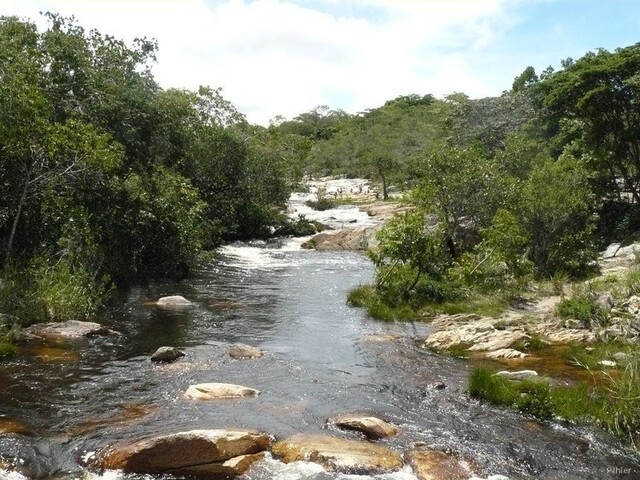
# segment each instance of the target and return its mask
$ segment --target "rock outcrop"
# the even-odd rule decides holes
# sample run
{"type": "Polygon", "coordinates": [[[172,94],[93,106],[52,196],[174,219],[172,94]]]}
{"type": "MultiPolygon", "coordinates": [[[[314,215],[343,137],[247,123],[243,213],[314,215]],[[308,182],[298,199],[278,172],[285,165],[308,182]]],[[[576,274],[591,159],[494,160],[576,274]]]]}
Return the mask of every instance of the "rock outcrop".
{"type": "Polygon", "coordinates": [[[320,464],[327,470],[351,474],[366,475],[397,471],[403,467],[403,460],[401,455],[396,451],[390,448],[368,442],[343,439],[324,435],[312,435],[298,434],[277,443],[272,447],[272,454],[285,463],[289,463],[297,461],[307,461],[320,464]]]}
{"type": "Polygon", "coordinates": [[[341,429],[357,431],[362,433],[370,439],[378,439],[387,438],[395,436],[399,433],[399,429],[386,421],[374,416],[363,414],[342,414],[331,417],[327,421],[328,424],[333,425],[341,429]]]}
{"type": "Polygon", "coordinates": [[[184,394],[185,398],[197,400],[213,400],[238,398],[255,396],[260,394],[260,391],[255,389],[238,385],[222,383],[204,383],[190,386],[184,394]]]}
{"type": "Polygon", "coordinates": [[[236,344],[230,347],[229,352],[230,357],[236,359],[249,359],[258,358],[262,357],[264,353],[259,349],[255,347],[243,344],[236,344]]]}
{"type": "Polygon", "coordinates": [[[302,245],[303,248],[311,249],[315,249],[319,251],[353,251],[364,250],[375,244],[375,228],[371,228],[359,227],[360,228],[339,230],[331,232],[324,232],[316,235],[302,245]]]}
{"type": "Polygon", "coordinates": [[[92,465],[102,469],[122,470],[127,473],[152,474],[166,474],[191,476],[209,479],[221,479],[242,475],[256,461],[262,459],[262,453],[268,449],[272,439],[266,434],[254,431],[234,430],[193,430],[141,440],[106,448],[98,454],[92,465]]]}
{"type": "Polygon", "coordinates": [[[173,362],[182,357],[186,355],[177,348],[168,346],[164,346],[157,349],[155,353],[150,357],[151,361],[158,362],[163,362],[168,363],[173,362]]]}

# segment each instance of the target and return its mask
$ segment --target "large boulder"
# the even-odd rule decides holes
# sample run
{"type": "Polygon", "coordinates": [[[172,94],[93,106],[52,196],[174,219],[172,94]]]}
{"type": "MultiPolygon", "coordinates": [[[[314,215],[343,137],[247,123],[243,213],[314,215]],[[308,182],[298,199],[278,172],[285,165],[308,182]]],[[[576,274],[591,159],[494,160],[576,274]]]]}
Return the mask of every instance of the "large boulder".
{"type": "Polygon", "coordinates": [[[121,470],[128,473],[185,475],[209,479],[225,478],[242,475],[254,462],[263,457],[259,454],[268,449],[272,439],[266,434],[254,431],[234,430],[193,430],[136,441],[107,448],[99,452],[92,464],[101,469],[121,470]]]}
{"type": "Polygon", "coordinates": [[[164,362],[168,363],[174,361],[186,355],[184,353],[175,347],[164,346],[157,349],[151,357],[151,361],[158,362],[164,362]]]}
{"type": "Polygon", "coordinates": [[[236,344],[230,347],[229,352],[230,357],[236,359],[246,359],[259,358],[263,356],[263,352],[259,349],[255,347],[243,344],[236,344]]]}
{"type": "Polygon", "coordinates": [[[222,383],[204,383],[190,386],[185,393],[184,396],[189,399],[200,400],[211,400],[237,398],[248,397],[259,395],[260,391],[255,389],[238,385],[222,383]]]}
{"type": "Polygon", "coordinates": [[[289,463],[297,461],[306,461],[321,464],[326,470],[359,475],[370,475],[380,473],[398,471],[403,467],[403,460],[401,455],[396,451],[390,448],[368,442],[343,439],[324,435],[313,435],[297,434],[287,439],[276,443],[272,449],[272,454],[285,463],[289,463]]]}
{"type": "Polygon", "coordinates": [[[379,439],[393,437],[399,433],[399,429],[393,425],[381,419],[374,416],[362,414],[341,414],[328,419],[327,423],[346,430],[352,430],[360,432],[372,439],[379,439]]]}
{"type": "Polygon", "coordinates": [[[118,333],[94,322],[87,322],[71,320],[64,322],[56,322],[40,324],[36,324],[23,329],[19,336],[19,340],[24,341],[31,341],[35,340],[46,341],[54,341],[86,337],[117,334],[118,333]]]}
{"type": "Polygon", "coordinates": [[[156,303],[156,305],[161,308],[172,309],[178,309],[190,307],[194,304],[184,297],[179,295],[160,297],[156,303]]]}
{"type": "Polygon", "coordinates": [[[443,452],[429,449],[418,449],[411,452],[408,457],[410,463],[416,476],[420,480],[466,480],[473,474],[458,459],[443,452]]]}

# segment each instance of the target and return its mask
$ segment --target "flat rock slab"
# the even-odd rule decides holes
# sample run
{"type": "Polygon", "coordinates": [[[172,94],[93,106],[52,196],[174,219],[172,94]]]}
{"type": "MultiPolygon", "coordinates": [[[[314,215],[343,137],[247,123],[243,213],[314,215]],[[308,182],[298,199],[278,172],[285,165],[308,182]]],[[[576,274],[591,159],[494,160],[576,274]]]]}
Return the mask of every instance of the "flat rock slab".
{"type": "Polygon", "coordinates": [[[56,322],[32,325],[22,330],[20,336],[24,341],[39,340],[60,340],[96,336],[117,334],[118,333],[94,322],[87,322],[71,320],[66,322],[56,322]]]}
{"type": "Polygon", "coordinates": [[[185,355],[184,353],[175,347],[164,346],[157,349],[155,353],[150,357],[151,361],[158,362],[167,362],[167,363],[175,361],[185,355]]]}
{"type": "Polygon", "coordinates": [[[467,480],[473,473],[467,468],[456,458],[443,452],[429,449],[419,449],[411,452],[408,457],[409,461],[418,480],[467,480]]]}
{"type": "Polygon", "coordinates": [[[200,400],[209,400],[226,399],[248,397],[259,395],[260,391],[255,389],[238,385],[222,383],[204,383],[190,386],[185,393],[184,396],[189,399],[200,400]]]}
{"type": "Polygon", "coordinates": [[[189,475],[210,479],[241,475],[251,464],[260,458],[253,456],[268,449],[272,439],[266,434],[254,431],[236,430],[193,430],[141,440],[126,444],[106,448],[97,455],[94,466],[103,469],[121,470],[128,473],[156,474],[169,473],[176,475],[189,475]]]}
{"type": "Polygon", "coordinates": [[[378,439],[387,438],[395,436],[399,433],[399,429],[386,421],[374,416],[363,414],[341,414],[328,419],[327,423],[346,430],[354,430],[362,433],[371,439],[378,439]]]}
{"type": "Polygon", "coordinates": [[[398,471],[403,467],[403,460],[401,455],[396,451],[387,447],[363,441],[348,440],[324,435],[313,435],[297,434],[287,439],[276,443],[272,449],[272,455],[285,463],[289,463],[297,461],[306,461],[321,464],[326,470],[359,475],[368,475],[380,473],[398,471]]]}
{"type": "Polygon", "coordinates": [[[501,349],[491,352],[489,352],[484,356],[489,359],[519,359],[524,358],[530,356],[530,355],[514,349],[507,348],[505,349],[501,349]]]}
{"type": "Polygon", "coordinates": [[[259,349],[255,347],[243,344],[235,344],[230,347],[229,352],[230,357],[236,359],[249,359],[258,358],[262,357],[264,353],[259,349]]]}

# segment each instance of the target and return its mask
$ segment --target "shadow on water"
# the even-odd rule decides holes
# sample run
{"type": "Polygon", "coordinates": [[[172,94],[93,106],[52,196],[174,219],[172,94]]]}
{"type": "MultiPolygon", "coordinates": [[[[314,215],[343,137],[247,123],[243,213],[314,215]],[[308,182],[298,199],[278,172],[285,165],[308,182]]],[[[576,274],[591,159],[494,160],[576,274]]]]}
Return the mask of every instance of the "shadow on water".
{"type": "MultiPolygon", "coordinates": [[[[194,279],[178,283],[161,283],[135,288],[104,314],[102,321],[123,334],[115,337],[93,338],[24,351],[14,360],[2,363],[0,371],[0,458],[9,461],[22,459],[24,472],[33,477],[71,479],[81,475],[80,458],[103,446],[127,439],[198,428],[242,427],[262,430],[281,438],[299,432],[314,433],[326,431],[325,419],[332,414],[354,411],[376,412],[402,427],[401,436],[384,442],[404,452],[416,442],[451,451],[471,460],[480,474],[504,474],[510,478],[577,479],[640,478],[640,462],[616,440],[598,431],[555,423],[539,423],[527,417],[470,400],[465,392],[468,363],[428,352],[416,346],[430,331],[427,325],[416,323],[376,323],[345,303],[346,291],[371,279],[372,269],[365,257],[354,253],[323,253],[258,245],[236,245],[224,248],[216,261],[201,267],[194,279]],[[250,386],[263,391],[257,398],[212,403],[188,401],[181,396],[189,385],[204,382],[226,382],[250,386]],[[267,353],[260,360],[234,361],[228,355],[229,344],[238,342],[257,346],[267,353]],[[149,355],[162,345],[176,345],[187,355],[174,364],[158,365],[149,361],[149,355]],[[193,302],[193,307],[177,311],[162,310],[150,304],[162,295],[182,294],[193,302]]],[[[322,479],[345,478],[308,465],[286,466],[269,460],[247,476],[248,480],[309,478],[322,479]]],[[[408,471],[382,478],[415,479],[408,471]]]]}

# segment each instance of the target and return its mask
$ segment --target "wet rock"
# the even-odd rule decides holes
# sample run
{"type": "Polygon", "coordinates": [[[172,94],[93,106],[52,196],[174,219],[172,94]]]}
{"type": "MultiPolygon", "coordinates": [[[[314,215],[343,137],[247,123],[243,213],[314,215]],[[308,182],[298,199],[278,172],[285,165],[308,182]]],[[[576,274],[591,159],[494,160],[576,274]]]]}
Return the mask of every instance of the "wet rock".
{"type": "Polygon", "coordinates": [[[289,463],[297,461],[307,461],[321,464],[326,470],[352,474],[368,475],[401,470],[403,466],[402,456],[396,451],[386,447],[368,442],[349,440],[323,435],[313,435],[297,434],[287,439],[276,443],[272,449],[272,454],[285,463],[289,463]]]}
{"type": "Polygon", "coordinates": [[[500,349],[486,354],[485,357],[491,359],[515,359],[524,358],[530,356],[530,355],[514,349],[506,348],[508,349],[500,349]]]}
{"type": "Polygon", "coordinates": [[[118,333],[94,322],[87,322],[71,320],[66,322],[56,322],[40,324],[36,324],[23,329],[18,338],[19,342],[42,341],[53,341],[94,336],[111,335],[117,335],[118,333]]]}
{"type": "Polygon", "coordinates": [[[246,473],[253,464],[265,458],[265,452],[255,454],[238,456],[230,459],[221,463],[216,463],[168,470],[162,473],[206,479],[208,480],[218,478],[226,480],[230,478],[238,477],[246,473]]]}
{"type": "Polygon", "coordinates": [[[472,473],[456,458],[443,452],[429,449],[420,449],[410,452],[408,458],[410,463],[416,476],[419,480],[467,480],[472,473]]]}
{"type": "Polygon", "coordinates": [[[164,346],[157,349],[155,353],[150,357],[151,361],[158,362],[173,362],[182,357],[186,355],[177,348],[168,346],[164,346]]]}
{"type": "Polygon", "coordinates": [[[264,353],[259,349],[255,347],[243,344],[236,344],[230,347],[229,352],[230,357],[236,359],[245,359],[258,358],[262,357],[264,353]]]}
{"type": "Polygon", "coordinates": [[[108,448],[100,452],[92,463],[97,467],[103,469],[121,470],[127,473],[153,474],[168,473],[175,475],[188,475],[202,478],[213,479],[242,475],[256,460],[262,458],[256,455],[268,449],[272,439],[264,433],[240,430],[193,430],[141,440],[108,448]]]}
{"type": "Polygon", "coordinates": [[[493,375],[501,377],[511,380],[525,380],[534,378],[538,377],[537,371],[532,370],[523,370],[519,371],[499,371],[493,375]]]}
{"type": "Polygon", "coordinates": [[[185,393],[184,396],[189,399],[202,400],[209,400],[226,399],[248,397],[259,395],[260,391],[255,389],[238,385],[222,383],[204,383],[190,386],[185,393]]]}
{"type": "Polygon", "coordinates": [[[399,429],[393,425],[375,416],[359,414],[341,414],[328,419],[327,423],[342,429],[358,431],[362,433],[371,439],[378,439],[387,438],[395,436],[399,433],[399,429]]]}
{"type": "Polygon", "coordinates": [[[172,309],[178,309],[190,307],[194,304],[184,297],[179,295],[160,297],[156,303],[156,305],[161,308],[172,309]]]}

